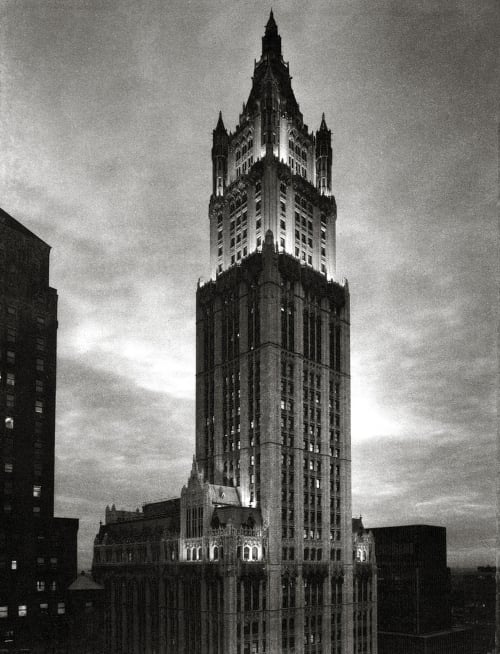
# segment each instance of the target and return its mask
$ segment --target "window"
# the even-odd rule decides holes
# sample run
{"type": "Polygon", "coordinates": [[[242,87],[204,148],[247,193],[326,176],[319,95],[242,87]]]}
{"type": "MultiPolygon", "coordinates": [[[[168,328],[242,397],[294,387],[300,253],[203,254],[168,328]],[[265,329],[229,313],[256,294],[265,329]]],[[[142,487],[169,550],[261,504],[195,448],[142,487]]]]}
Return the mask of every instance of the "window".
{"type": "Polygon", "coordinates": [[[10,430],[14,429],[14,418],[10,417],[6,417],[5,420],[5,425],[6,429],[10,429],[10,430]]]}
{"type": "Polygon", "coordinates": [[[37,316],[36,320],[37,322],[37,326],[40,327],[44,327],[45,325],[45,318],[42,316],[37,316]]]}
{"type": "Polygon", "coordinates": [[[44,360],[40,358],[37,358],[36,361],[36,370],[39,372],[43,372],[44,370],[44,360]]]}
{"type": "Polygon", "coordinates": [[[15,374],[13,373],[7,373],[6,382],[7,385],[11,386],[15,386],[15,374]]]}
{"type": "Polygon", "coordinates": [[[45,557],[37,557],[37,565],[39,566],[43,566],[45,561],[44,558],[45,557]]]}
{"type": "Polygon", "coordinates": [[[6,407],[9,408],[13,408],[15,404],[15,399],[14,395],[10,394],[7,394],[6,397],[6,407]]]}
{"type": "Polygon", "coordinates": [[[45,614],[49,613],[48,612],[48,603],[40,603],[40,613],[45,614]]]}
{"type": "Polygon", "coordinates": [[[11,327],[10,327],[8,328],[7,329],[7,341],[13,343],[16,341],[16,329],[11,327]]]}
{"type": "Polygon", "coordinates": [[[41,485],[34,485],[33,488],[33,497],[39,498],[40,496],[41,498],[41,485]]]}
{"type": "MultiPolygon", "coordinates": [[[[56,592],[57,586],[56,582],[55,580],[51,582],[51,585],[50,590],[54,592],[55,590],[56,592]]],[[[120,553],[121,555],[121,552],[120,553]]]]}
{"type": "Polygon", "coordinates": [[[12,306],[7,306],[7,312],[9,316],[16,316],[16,308],[12,306]]]}
{"type": "Polygon", "coordinates": [[[17,560],[11,560],[11,570],[17,570],[17,560]]]}
{"type": "Polygon", "coordinates": [[[45,590],[45,581],[41,580],[39,580],[36,582],[36,586],[37,592],[44,592],[45,590]]]}
{"type": "Polygon", "coordinates": [[[3,618],[7,618],[8,616],[8,607],[4,605],[2,606],[0,606],[0,619],[3,618]]]}
{"type": "Polygon", "coordinates": [[[40,400],[36,400],[35,403],[35,412],[39,414],[42,414],[43,412],[43,402],[40,400]]]}
{"type": "Polygon", "coordinates": [[[57,607],[57,614],[60,615],[64,615],[65,613],[65,603],[63,602],[58,602],[57,607]]]}
{"type": "Polygon", "coordinates": [[[8,364],[12,364],[12,366],[15,362],[15,352],[10,350],[7,350],[6,356],[7,362],[8,364]]]}
{"type": "Polygon", "coordinates": [[[35,385],[35,391],[38,393],[43,393],[44,389],[43,381],[39,380],[36,380],[35,385]]]}
{"type": "Polygon", "coordinates": [[[18,616],[21,617],[26,617],[27,615],[27,605],[19,605],[18,608],[18,616]]]}
{"type": "Polygon", "coordinates": [[[7,473],[12,473],[13,471],[13,464],[11,463],[5,463],[4,466],[4,471],[7,473]]]}
{"type": "Polygon", "coordinates": [[[36,517],[37,516],[40,514],[40,507],[38,506],[34,506],[33,509],[33,513],[36,517]]]}
{"type": "Polygon", "coordinates": [[[57,557],[51,557],[50,560],[50,565],[52,569],[55,569],[57,566],[57,561],[58,561],[57,557]]]}

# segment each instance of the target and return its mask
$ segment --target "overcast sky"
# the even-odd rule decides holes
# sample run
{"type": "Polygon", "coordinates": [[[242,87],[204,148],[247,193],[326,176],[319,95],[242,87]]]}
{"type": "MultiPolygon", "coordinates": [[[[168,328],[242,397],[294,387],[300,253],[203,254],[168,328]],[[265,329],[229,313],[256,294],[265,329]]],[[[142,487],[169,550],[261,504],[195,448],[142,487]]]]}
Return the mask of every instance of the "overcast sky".
{"type": "MultiPolygon", "coordinates": [[[[267,2],[158,0],[0,0],[0,206],[51,245],[51,283],[59,292],[56,515],[80,518],[80,568],[90,564],[92,542],[107,503],[132,509],[146,501],[177,495],[187,477],[194,448],[195,289],[198,278],[209,276],[207,200],[211,191],[211,138],[220,108],[227,127],[233,129],[248,92],[270,7],[267,2]]],[[[497,246],[497,157],[496,108],[498,19],[495,0],[320,0],[312,2],[273,0],[273,7],[298,102],[310,129],[318,129],[323,110],[333,136],[333,186],[338,206],[338,271],[349,279],[352,301],[352,358],[353,510],[369,526],[428,523],[447,526],[450,565],[494,563],[495,515],[494,500],[497,246]]]]}

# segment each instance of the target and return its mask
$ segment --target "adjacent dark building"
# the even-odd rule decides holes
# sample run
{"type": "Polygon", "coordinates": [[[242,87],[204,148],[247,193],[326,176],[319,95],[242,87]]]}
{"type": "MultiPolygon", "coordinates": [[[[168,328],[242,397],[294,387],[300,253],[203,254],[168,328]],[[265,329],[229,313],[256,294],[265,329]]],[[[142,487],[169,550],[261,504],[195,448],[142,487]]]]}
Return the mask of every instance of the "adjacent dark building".
{"type": "Polygon", "coordinates": [[[370,529],[374,536],[377,555],[378,579],[378,634],[379,654],[470,654],[472,650],[472,632],[466,629],[452,629],[452,620],[450,600],[450,573],[447,567],[446,528],[424,525],[411,525],[370,529]]]}
{"type": "Polygon", "coordinates": [[[107,652],[200,654],[323,653],[333,654],[376,653],[376,573],[372,538],[351,515],[350,370],[349,290],[346,282],[337,280],[335,270],[336,206],[331,183],[332,160],[331,133],[323,117],[316,133],[308,130],[293,92],[288,64],[283,59],[277,25],[271,12],[262,41],[262,54],[255,64],[252,87],[234,132],[228,132],[220,115],[214,132],[212,155],[213,186],[209,209],[211,280],[197,289],[196,394],[196,454],[189,480],[178,500],[145,506],[142,516],[109,510],[110,521],[101,528],[94,544],[94,574],[106,593],[107,652]]]}
{"type": "Polygon", "coordinates": [[[71,654],[101,654],[105,653],[104,632],[104,588],[93,580],[91,576],[82,572],[68,588],[68,608],[67,612],[68,628],[68,636],[65,651],[71,654]]]}
{"type": "Polygon", "coordinates": [[[54,518],[54,470],[57,316],[57,293],[49,284],[49,246],[8,214],[0,209],[0,522],[0,648],[14,649],[29,648],[36,652],[65,639],[66,589],[76,575],[76,551],[78,519],[54,518]]]}
{"type": "Polygon", "coordinates": [[[451,600],[452,613],[454,624],[460,624],[470,627],[474,633],[474,654],[493,654],[495,643],[496,584],[496,568],[492,566],[485,566],[472,570],[460,570],[452,571],[451,582],[452,589],[451,600]]]}

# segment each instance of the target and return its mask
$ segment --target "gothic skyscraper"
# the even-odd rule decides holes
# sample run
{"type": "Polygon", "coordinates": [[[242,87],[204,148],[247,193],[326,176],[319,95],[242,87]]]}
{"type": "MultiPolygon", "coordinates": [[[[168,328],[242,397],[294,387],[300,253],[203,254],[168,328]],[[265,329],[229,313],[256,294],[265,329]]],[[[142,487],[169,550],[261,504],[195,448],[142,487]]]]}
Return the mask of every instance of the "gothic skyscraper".
{"type": "MultiPolygon", "coordinates": [[[[197,289],[196,392],[196,454],[191,475],[178,500],[145,506],[142,517],[132,516],[129,523],[116,523],[113,511],[96,539],[95,572],[107,586],[112,606],[118,606],[150,583],[145,577],[137,579],[138,591],[128,587],[135,554],[123,554],[126,529],[143,533],[148,514],[164,529],[158,556],[159,585],[146,593],[159,597],[157,645],[160,652],[310,653],[349,654],[356,652],[376,652],[376,611],[372,540],[358,521],[353,535],[351,501],[349,291],[346,283],[336,281],[335,256],[336,203],[332,191],[331,133],[323,116],[317,133],[309,132],[292,89],[288,65],[283,58],[277,25],[271,12],[254,72],[251,90],[233,133],[227,131],[220,113],[213,135],[212,161],[213,183],[209,207],[211,280],[197,289]],[[129,563],[116,572],[116,556],[129,563]]],[[[128,617],[121,615],[114,632],[124,647],[123,622],[128,617]]],[[[157,651],[138,646],[130,652],[157,651]]]]}

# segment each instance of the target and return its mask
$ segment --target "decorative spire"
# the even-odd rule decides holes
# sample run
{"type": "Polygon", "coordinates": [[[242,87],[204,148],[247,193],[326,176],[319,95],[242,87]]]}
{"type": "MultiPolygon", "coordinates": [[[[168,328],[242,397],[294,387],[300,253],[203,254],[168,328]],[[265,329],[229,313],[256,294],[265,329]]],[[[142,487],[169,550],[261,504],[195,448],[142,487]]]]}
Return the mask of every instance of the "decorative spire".
{"type": "Polygon", "coordinates": [[[266,36],[272,36],[270,35],[276,36],[278,33],[277,29],[277,25],[275,21],[272,9],[271,9],[269,18],[267,23],[266,26],[265,32],[266,36]]]}
{"type": "Polygon", "coordinates": [[[266,25],[264,37],[262,39],[262,57],[269,55],[274,55],[281,58],[281,38],[278,33],[278,29],[274,17],[272,10],[271,9],[269,19],[266,25]]]}
{"type": "Polygon", "coordinates": [[[327,124],[326,125],[325,115],[323,111],[320,127],[320,131],[328,131],[327,124]]]}
{"type": "Polygon", "coordinates": [[[224,125],[222,117],[222,113],[220,110],[218,120],[215,131],[218,132],[225,132],[227,131],[224,125]]]}

